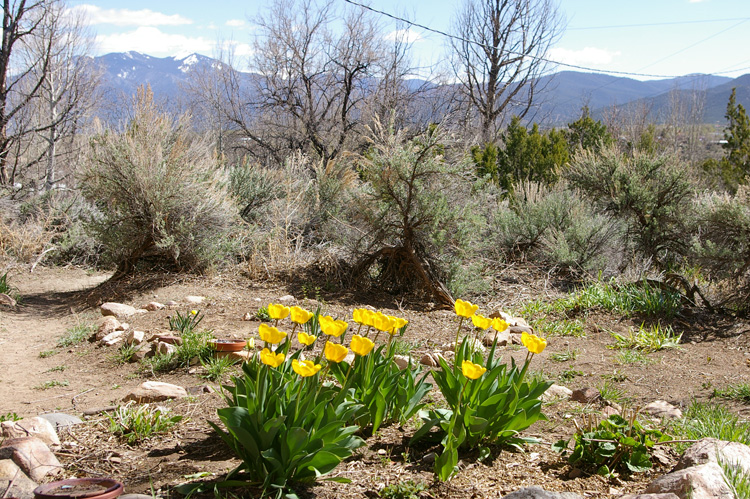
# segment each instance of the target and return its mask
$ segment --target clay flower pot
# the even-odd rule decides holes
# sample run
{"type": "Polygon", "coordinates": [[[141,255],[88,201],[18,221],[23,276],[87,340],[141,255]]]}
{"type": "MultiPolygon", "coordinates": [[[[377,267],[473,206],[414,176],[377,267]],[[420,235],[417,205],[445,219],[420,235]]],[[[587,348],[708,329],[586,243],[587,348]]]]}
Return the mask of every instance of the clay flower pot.
{"type": "Polygon", "coordinates": [[[35,499],[66,499],[70,498],[83,499],[111,499],[123,494],[124,487],[122,483],[112,479],[106,478],[75,478],[53,482],[39,486],[33,490],[35,499]]]}
{"type": "Polygon", "coordinates": [[[246,345],[246,340],[224,339],[215,339],[209,341],[215,350],[221,352],[233,352],[240,351],[244,349],[246,345]]]}

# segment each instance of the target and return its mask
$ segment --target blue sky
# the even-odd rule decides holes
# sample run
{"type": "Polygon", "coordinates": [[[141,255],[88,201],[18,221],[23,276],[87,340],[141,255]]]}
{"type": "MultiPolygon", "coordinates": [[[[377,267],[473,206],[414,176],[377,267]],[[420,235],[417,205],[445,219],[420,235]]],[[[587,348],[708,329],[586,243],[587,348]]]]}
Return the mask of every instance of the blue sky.
{"type": "MultiPolygon", "coordinates": [[[[639,79],[699,73],[711,73],[734,77],[750,72],[750,0],[560,0],[558,5],[568,27],[548,57],[561,62],[604,71],[644,74],[654,76],[633,76],[639,79]]],[[[239,57],[251,54],[254,28],[252,18],[267,2],[255,0],[215,0],[211,2],[183,0],[75,0],[68,3],[74,8],[86,11],[97,37],[98,54],[133,50],[160,57],[185,55],[195,52],[211,56],[215,54],[217,43],[232,43],[239,57]]],[[[400,15],[406,14],[411,20],[438,30],[448,30],[451,17],[460,1],[452,0],[371,0],[370,5],[374,8],[400,15]]],[[[445,41],[442,36],[413,27],[413,56],[423,65],[439,61],[445,41]]],[[[397,28],[388,18],[382,18],[385,33],[397,28]]]]}

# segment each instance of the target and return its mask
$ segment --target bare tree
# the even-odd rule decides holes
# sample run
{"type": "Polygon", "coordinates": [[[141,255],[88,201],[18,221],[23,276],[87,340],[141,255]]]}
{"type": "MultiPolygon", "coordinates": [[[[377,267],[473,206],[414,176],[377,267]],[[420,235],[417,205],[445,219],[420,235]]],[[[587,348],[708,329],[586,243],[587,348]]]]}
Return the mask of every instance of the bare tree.
{"type": "Polygon", "coordinates": [[[452,43],[454,72],[461,85],[468,108],[479,121],[479,131],[483,142],[494,141],[508,110],[521,117],[527,114],[538,91],[539,79],[548,68],[546,54],[561,33],[562,23],[554,0],[465,0],[464,6],[452,23],[452,43]]]}

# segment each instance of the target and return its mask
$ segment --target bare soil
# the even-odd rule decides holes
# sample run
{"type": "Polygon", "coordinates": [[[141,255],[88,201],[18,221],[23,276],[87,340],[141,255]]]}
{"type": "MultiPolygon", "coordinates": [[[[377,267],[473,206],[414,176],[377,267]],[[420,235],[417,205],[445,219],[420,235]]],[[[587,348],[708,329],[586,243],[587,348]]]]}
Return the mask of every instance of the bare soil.
{"type": "MultiPolygon", "coordinates": [[[[258,322],[241,320],[244,315],[289,293],[309,308],[321,303],[329,314],[350,317],[353,308],[369,305],[410,320],[405,340],[419,344],[412,354],[417,358],[454,338],[456,323],[454,313],[389,295],[324,294],[315,281],[291,284],[255,280],[246,275],[234,274],[207,278],[161,275],[115,283],[108,282],[109,275],[72,268],[36,268],[34,272],[10,272],[9,282],[17,287],[22,299],[17,307],[0,309],[0,416],[13,411],[22,417],[57,411],[82,416],[86,410],[117,405],[127,393],[149,378],[195,389],[196,396],[163,404],[186,417],[174,432],[131,446],[111,434],[105,413],[84,416],[85,422],[62,434],[63,448],[57,453],[66,468],[66,476],[112,477],[125,482],[127,492],[168,494],[173,486],[195,479],[218,480],[239,463],[206,422],[218,421],[215,410],[223,405],[218,393],[203,393],[200,387],[211,384],[200,378],[201,368],[154,376],[136,364],[119,364],[112,359],[117,347],[101,347],[87,341],[69,348],[56,347],[57,341],[77,324],[95,324],[100,318],[98,305],[106,301],[118,301],[140,307],[151,301],[177,301],[179,306],[132,317],[131,327],[153,333],[167,331],[168,315],[195,309],[184,300],[189,294],[207,297],[199,307],[206,316],[201,326],[212,330],[217,338],[247,338],[256,335],[258,322]]],[[[641,492],[656,475],[667,472],[678,456],[667,449],[658,465],[649,473],[605,479],[586,470],[574,479],[571,466],[549,447],[558,439],[571,437],[584,412],[602,410],[600,403],[587,406],[568,401],[546,404],[544,411],[550,421],[534,424],[525,434],[538,437],[542,443],[528,446],[524,453],[496,447],[489,461],[478,462],[474,453],[462,454],[461,472],[446,484],[434,481],[431,464],[423,457],[437,448],[407,446],[415,427],[390,426],[366,437],[368,443],[334,472],[353,481],[347,485],[325,482],[297,490],[301,497],[376,497],[384,486],[411,480],[426,486],[420,497],[448,498],[499,497],[524,486],[539,485],[549,490],[572,491],[592,498],[641,492]]],[[[531,368],[572,389],[584,387],[619,389],[634,408],[659,399],[684,407],[693,399],[708,400],[716,388],[750,381],[750,325],[730,318],[687,309],[671,325],[683,335],[681,348],[650,353],[648,363],[618,364],[610,331],[623,333],[641,321],[598,312],[586,316],[585,337],[549,337],[547,350],[534,358],[531,368]],[[568,350],[578,352],[575,360],[554,363],[550,355],[568,350]],[[561,379],[564,372],[577,375],[561,379]]],[[[479,302],[482,311],[517,308],[524,299],[561,297],[566,286],[511,268],[496,284],[497,296],[479,302]]],[[[501,355],[522,360],[524,352],[509,346],[501,355]]],[[[750,408],[734,403],[731,408],[743,415],[750,415],[750,408]]]]}

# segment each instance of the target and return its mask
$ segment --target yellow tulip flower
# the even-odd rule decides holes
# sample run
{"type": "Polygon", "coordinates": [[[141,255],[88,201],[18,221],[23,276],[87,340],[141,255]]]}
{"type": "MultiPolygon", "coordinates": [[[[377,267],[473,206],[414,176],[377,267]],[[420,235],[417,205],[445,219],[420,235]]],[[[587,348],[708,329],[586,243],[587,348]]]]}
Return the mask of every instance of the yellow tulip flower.
{"type": "Polygon", "coordinates": [[[457,299],[454,305],[455,312],[459,317],[469,318],[477,312],[479,306],[463,300],[457,299]]]}
{"type": "Polygon", "coordinates": [[[492,321],[492,326],[496,331],[501,332],[508,328],[510,326],[509,325],[506,321],[501,318],[494,318],[492,321]]]}
{"type": "Polygon", "coordinates": [[[393,323],[393,329],[388,332],[393,335],[399,332],[402,328],[408,324],[408,320],[401,318],[392,316],[388,316],[391,320],[393,323]]]}
{"type": "Polygon", "coordinates": [[[261,339],[265,342],[272,344],[276,344],[282,341],[287,335],[287,333],[279,331],[278,329],[272,326],[262,323],[259,327],[259,335],[261,339]]]}
{"type": "Polygon", "coordinates": [[[263,364],[268,365],[274,368],[278,367],[280,365],[284,362],[285,357],[283,353],[276,354],[268,349],[269,348],[264,348],[260,354],[260,359],[263,364]]]}
{"type": "Polygon", "coordinates": [[[371,322],[372,311],[365,309],[353,309],[353,321],[361,325],[370,326],[372,321],[371,322]]]}
{"type": "Polygon", "coordinates": [[[352,338],[350,345],[351,350],[357,355],[364,356],[368,354],[374,347],[374,342],[368,338],[363,337],[355,334],[352,338]]]}
{"type": "Polygon", "coordinates": [[[198,311],[196,310],[192,310],[189,312],[193,315],[197,315],[198,313],[198,311]]]}
{"type": "Polygon", "coordinates": [[[330,336],[337,337],[341,336],[348,327],[348,323],[340,320],[335,320],[329,316],[321,316],[319,319],[319,323],[321,331],[325,334],[330,336]]]}
{"type": "Polygon", "coordinates": [[[475,380],[482,376],[486,372],[486,368],[481,366],[482,365],[475,364],[469,361],[464,360],[462,363],[462,371],[464,376],[472,380],[475,380]]]}
{"type": "Polygon", "coordinates": [[[328,360],[333,362],[338,363],[344,360],[349,351],[345,346],[338,344],[327,342],[325,346],[324,351],[325,355],[328,360]]]}
{"type": "Polygon", "coordinates": [[[292,367],[294,371],[298,374],[303,377],[309,377],[314,375],[320,370],[322,366],[318,364],[314,364],[314,362],[309,360],[300,361],[295,358],[292,362],[292,367]]]}
{"type": "Polygon", "coordinates": [[[301,325],[307,323],[314,315],[313,313],[306,310],[298,306],[294,306],[290,308],[291,321],[301,325]]]}
{"type": "Polygon", "coordinates": [[[386,315],[381,312],[377,312],[373,318],[373,326],[378,330],[384,332],[391,332],[395,326],[393,319],[386,315]]]}
{"type": "Polygon", "coordinates": [[[540,354],[546,348],[547,344],[546,340],[535,335],[524,332],[522,334],[522,342],[525,347],[532,353],[536,354],[540,354]]]}
{"type": "Polygon", "coordinates": [[[317,337],[313,335],[308,334],[304,332],[298,332],[297,337],[299,343],[308,346],[312,345],[317,339],[317,337]]]}
{"type": "Polygon", "coordinates": [[[268,304],[268,314],[271,319],[278,320],[286,318],[290,313],[290,308],[285,306],[281,304],[268,304]]]}
{"type": "Polygon", "coordinates": [[[471,316],[472,322],[476,328],[484,330],[489,328],[493,322],[492,319],[487,318],[479,314],[475,314],[471,316]]]}

